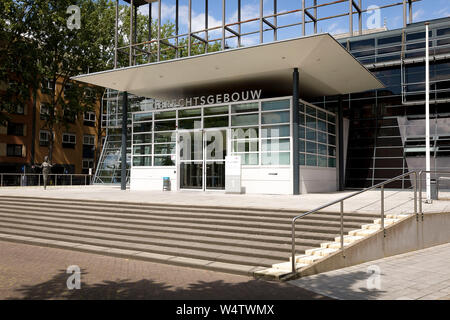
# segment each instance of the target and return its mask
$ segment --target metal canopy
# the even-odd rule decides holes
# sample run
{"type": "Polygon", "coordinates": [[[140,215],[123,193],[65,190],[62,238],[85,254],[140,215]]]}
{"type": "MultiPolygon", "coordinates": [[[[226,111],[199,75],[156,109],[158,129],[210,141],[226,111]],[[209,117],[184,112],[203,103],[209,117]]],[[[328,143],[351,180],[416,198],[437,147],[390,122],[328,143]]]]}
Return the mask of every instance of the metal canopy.
{"type": "Polygon", "coordinates": [[[331,36],[327,33],[312,36],[217,52],[179,59],[123,68],[73,77],[74,80],[103,87],[131,93],[140,96],[159,99],[171,99],[201,95],[239,91],[246,89],[262,89],[263,97],[292,95],[292,73],[294,68],[298,68],[300,75],[299,88],[301,97],[325,96],[367,91],[384,87],[382,83],[331,36]]]}

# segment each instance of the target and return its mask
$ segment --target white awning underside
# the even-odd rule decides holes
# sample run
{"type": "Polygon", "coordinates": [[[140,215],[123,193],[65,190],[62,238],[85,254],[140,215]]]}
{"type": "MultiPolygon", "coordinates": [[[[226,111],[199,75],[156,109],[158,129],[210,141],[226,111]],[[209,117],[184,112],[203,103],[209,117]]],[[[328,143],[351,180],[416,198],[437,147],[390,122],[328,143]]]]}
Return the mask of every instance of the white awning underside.
{"type": "Polygon", "coordinates": [[[357,92],[383,88],[383,84],[348,52],[329,34],[318,35],[217,52],[175,60],[165,61],[77,76],[74,80],[103,87],[131,93],[140,96],[159,99],[172,99],[192,96],[236,91],[246,89],[262,89],[264,95],[292,95],[292,73],[294,68],[298,68],[300,75],[300,97],[324,96],[357,92]]]}

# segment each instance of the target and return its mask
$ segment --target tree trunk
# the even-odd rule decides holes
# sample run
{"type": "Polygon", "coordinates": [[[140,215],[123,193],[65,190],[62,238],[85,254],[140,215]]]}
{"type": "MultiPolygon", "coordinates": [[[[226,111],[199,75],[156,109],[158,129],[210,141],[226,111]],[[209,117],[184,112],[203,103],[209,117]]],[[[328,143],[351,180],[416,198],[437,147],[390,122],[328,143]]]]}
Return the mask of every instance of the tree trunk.
{"type": "Polygon", "coordinates": [[[50,131],[49,141],[48,154],[48,158],[50,163],[52,163],[52,159],[53,147],[54,141],[53,136],[54,138],[54,131],[52,127],[49,131],[50,131]]]}

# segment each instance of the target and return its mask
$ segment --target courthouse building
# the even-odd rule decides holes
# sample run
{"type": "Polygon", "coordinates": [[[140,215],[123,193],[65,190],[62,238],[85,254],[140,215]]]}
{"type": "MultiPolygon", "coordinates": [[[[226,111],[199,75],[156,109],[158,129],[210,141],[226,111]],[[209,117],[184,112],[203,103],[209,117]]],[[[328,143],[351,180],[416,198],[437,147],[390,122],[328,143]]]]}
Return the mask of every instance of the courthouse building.
{"type": "MultiPolygon", "coordinates": [[[[95,183],[120,183],[125,175],[132,190],[162,190],[166,181],[170,180],[171,190],[225,191],[246,193],[293,194],[363,188],[425,166],[425,23],[412,23],[414,0],[396,4],[405,24],[402,29],[362,30],[362,16],[366,12],[357,1],[338,1],[286,11],[278,11],[274,0],[272,14],[266,14],[261,0],[259,16],[249,20],[242,20],[240,0],[235,21],[229,23],[223,5],[221,26],[208,27],[208,13],[203,30],[192,30],[190,13],[187,32],[179,30],[179,7],[177,2],[175,18],[176,34],[167,38],[161,37],[161,0],[157,1],[131,0],[130,42],[127,47],[116,48],[116,57],[127,53],[130,64],[101,72],[77,76],[74,80],[107,88],[103,101],[103,124],[107,129],[107,138],[95,175],[95,183]],[[339,36],[316,32],[323,18],[318,18],[317,10],[337,3],[346,3],[349,32],[339,36]],[[137,7],[147,6],[159,14],[157,35],[149,33],[147,42],[136,43],[135,26],[137,7]],[[298,37],[281,39],[284,28],[298,28],[298,37]],[[282,25],[280,17],[289,15],[300,17],[299,22],[282,25]],[[243,46],[244,38],[250,36],[259,36],[259,44],[243,46]],[[209,43],[220,43],[222,50],[208,53],[209,43]],[[257,25],[256,31],[247,31],[244,24],[257,25]],[[193,46],[204,48],[201,54],[193,54],[193,46]],[[138,57],[145,57],[146,63],[137,64],[138,57]],[[354,26],[354,18],[358,18],[359,26],[354,26]]],[[[433,169],[450,170],[450,154],[450,18],[430,21],[431,91],[431,152],[433,169]]],[[[389,187],[409,188],[412,181],[407,177],[389,187]]],[[[208,0],[204,11],[208,12],[208,0]]]]}

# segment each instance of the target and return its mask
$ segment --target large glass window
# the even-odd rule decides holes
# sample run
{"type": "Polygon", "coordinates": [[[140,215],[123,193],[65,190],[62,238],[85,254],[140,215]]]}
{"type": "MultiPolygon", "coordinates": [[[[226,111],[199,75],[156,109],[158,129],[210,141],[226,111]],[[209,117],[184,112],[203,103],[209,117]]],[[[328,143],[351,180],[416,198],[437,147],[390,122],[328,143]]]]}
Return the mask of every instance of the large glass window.
{"type": "Polygon", "coordinates": [[[336,168],[336,118],[334,114],[314,106],[307,105],[300,107],[300,124],[306,123],[306,128],[302,125],[299,126],[299,161],[300,165],[316,167],[325,167],[336,168]]]}
{"type": "Polygon", "coordinates": [[[133,166],[175,166],[176,144],[177,130],[187,130],[225,127],[231,130],[230,140],[231,154],[241,156],[243,165],[248,166],[263,165],[267,166],[290,165],[291,151],[291,98],[258,102],[240,103],[228,105],[196,107],[175,110],[142,112],[133,114],[132,150],[133,166]]]}

